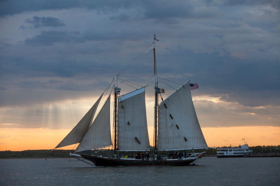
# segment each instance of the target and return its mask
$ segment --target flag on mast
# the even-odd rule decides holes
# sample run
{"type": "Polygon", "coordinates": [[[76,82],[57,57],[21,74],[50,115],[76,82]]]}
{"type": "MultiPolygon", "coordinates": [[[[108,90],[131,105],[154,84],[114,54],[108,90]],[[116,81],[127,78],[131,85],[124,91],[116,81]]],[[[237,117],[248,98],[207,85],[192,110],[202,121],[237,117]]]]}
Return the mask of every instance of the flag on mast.
{"type": "Polygon", "coordinates": [[[157,93],[165,93],[165,90],[160,88],[157,88],[157,93]]]}
{"type": "Polygon", "coordinates": [[[190,86],[190,90],[198,89],[199,87],[197,83],[193,83],[195,84],[191,83],[189,84],[190,86]]]}

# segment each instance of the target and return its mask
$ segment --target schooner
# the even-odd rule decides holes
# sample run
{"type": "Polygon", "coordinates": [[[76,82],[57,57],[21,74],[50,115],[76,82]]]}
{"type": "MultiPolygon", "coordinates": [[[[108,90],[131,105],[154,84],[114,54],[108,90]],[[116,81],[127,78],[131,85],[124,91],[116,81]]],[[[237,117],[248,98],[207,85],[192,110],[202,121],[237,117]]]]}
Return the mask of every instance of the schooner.
{"type": "Polygon", "coordinates": [[[91,161],[97,166],[116,166],[121,165],[125,166],[134,165],[189,165],[198,159],[198,155],[194,154],[187,157],[182,157],[174,159],[167,157],[161,157],[157,156],[157,152],[179,151],[195,149],[206,149],[207,145],[200,127],[193,103],[191,93],[191,85],[189,81],[180,86],[175,92],[159,103],[158,95],[163,90],[158,87],[158,80],[156,64],[156,56],[155,45],[156,37],[154,36],[153,48],[154,64],[154,79],[155,83],[154,88],[155,97],[154,116],[154,147],[150,146],[146,113],[145,94],[146,87],[140,88],[126,94],[120,95],[120,89],[118,86],[118,76],[116,75],[114,79],[114,86],[112,90],[114,93],[113,129],[114,128],[113,136],[111,136],[110,105],[111,96],[105,97],[106,100],[98,114],[97,109],[104,94],[101,94],[95,103],[80,121],[60,143],[55,147],[58,148],[79,143],[75,151],[74,157],[81,157],[91,161]],[[133,151],[136,153],[149,151],[153,148],[154,156],[148,159],[137,157],[131,158],[119,157],[115,154],[120,151],[133,151]],[[92,155],[84,152],[90,150],[96,150],[108,147],[113,146],[115,155],[111,157],[105,157],[92,155]]]}

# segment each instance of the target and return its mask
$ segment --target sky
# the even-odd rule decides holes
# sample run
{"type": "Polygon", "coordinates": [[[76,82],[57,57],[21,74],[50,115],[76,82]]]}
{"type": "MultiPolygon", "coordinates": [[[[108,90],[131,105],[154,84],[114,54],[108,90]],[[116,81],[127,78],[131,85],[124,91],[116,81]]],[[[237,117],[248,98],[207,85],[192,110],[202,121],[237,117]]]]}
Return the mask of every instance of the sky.
{"type": "Polygon", "coordinates": [[[165,79],[182,84],[188,80],[199,85],[199,89],[191,90],[199,121],[207,143],[209,147],[243,144],[245,139],[249,146],[264,145],[280,145],[280,0],[187,0],[168,1],[164,0],[141,0],[137,1],[125,0],[90,1],[86,0],[47,0],[1,0],[0,6],[0,150],[53,149],[78,122],[111,82],[114,76],[128,65],[134,64],[120,76],[119,84],[123,86],[122,93],[134,89],[124,82],[128,81],[143,86],[149,84],[146,94],[147,100],[146,104],[150,137],[152,136],[153,124],[153,62],[152,45],[154,33],[159,40],[156,44],[157,72],[160,79],[159,86],[166,89],[165,98],[177,88],[177,84],[165,81],[165,79]]]}

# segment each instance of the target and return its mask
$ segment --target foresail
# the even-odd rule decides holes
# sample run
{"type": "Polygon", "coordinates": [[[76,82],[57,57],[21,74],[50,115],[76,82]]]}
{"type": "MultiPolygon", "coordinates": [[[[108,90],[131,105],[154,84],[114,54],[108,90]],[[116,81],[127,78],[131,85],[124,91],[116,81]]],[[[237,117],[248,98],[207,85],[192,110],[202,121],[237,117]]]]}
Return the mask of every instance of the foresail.
{"type": "Polygon", "coordinates": [[[92,107],[80,121],[71,131],[56,147],[57,148],[58,148],[74,144],[79,143],[84,136],[88,130],[90,124],[98,106],[103,94],[102,94],[96,102],[92,107]]]}
{"type": "Polygon", "coordinates": [[[79,152],[87,150],[96,149],[106,147],[112,145],[111,137],[110,124],[110,96],[109,96],[106,101],[104,105],[95,119],[92,125],[90,125],[89,129],[83,138],[80,144],[76,150],[76,152],[79,152]]]}
{"type": "Polygon", "coordinates": [[[188,82],[175,92],[166,99],[160,103],[159,108],[158,146],[159,151],[160,150],[199,149],[207,148],[207,145],[200,127],[194,107],[188,82]]]}
{"type": "Polygon", "coordinates": [[[148,133],[147,126],[146,109],[145,102],[145,87],[140,89],[136,90],[125,95],[119,98],[118,111],[118,144],[119,150],[148,150],[150,149],[148,133]]]}

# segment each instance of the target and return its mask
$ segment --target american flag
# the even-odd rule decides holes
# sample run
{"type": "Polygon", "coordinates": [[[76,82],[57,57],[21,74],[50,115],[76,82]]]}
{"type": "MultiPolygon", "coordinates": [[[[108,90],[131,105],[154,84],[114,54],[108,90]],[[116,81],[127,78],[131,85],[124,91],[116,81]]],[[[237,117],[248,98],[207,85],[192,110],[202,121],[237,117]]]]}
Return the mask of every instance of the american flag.
{"type": "Polygon", "coordinates": [[[189,84],[190,86],[190,90],[198,89],[199,87],[197,83],[193,83],[195,84],[191,83],[189,84]]]}
{"type": "Polygon", "coordinates": [[[160,88],[157,88],[157,93],[165,93],[165,90],[160,88]]]}

